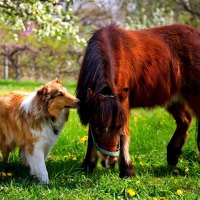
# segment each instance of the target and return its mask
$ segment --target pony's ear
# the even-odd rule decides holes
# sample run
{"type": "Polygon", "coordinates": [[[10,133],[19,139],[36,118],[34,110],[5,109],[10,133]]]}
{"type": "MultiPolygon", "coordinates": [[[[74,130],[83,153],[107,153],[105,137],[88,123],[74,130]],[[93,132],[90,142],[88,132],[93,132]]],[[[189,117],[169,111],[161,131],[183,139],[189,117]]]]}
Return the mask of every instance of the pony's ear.
{"type": "Polygon", "coordinates": [[[47,87],[44,86],[40,88],[37,90],[37,95],[44,95],[48,93],[48,91],[47,87]]]}
{"type": "Polygon", "coordinates": [[[87,98],[91,98],[93,95],[94,94],[91,88],[88,88],[87,91],[87,98]]]}
{"type": "Polygon", "coordinates": [[[55,79],[50,82],[52,83],[56,83],[61,84],[61,80],[60,80],[56,77],[55,79]]]}
{"type": "Polygon", "coordinates": [[[122,103],[125,101],[128,95],[129,88],[125,87],[127,88],[123,88],[119,94],[119,98],[122,103]]]}

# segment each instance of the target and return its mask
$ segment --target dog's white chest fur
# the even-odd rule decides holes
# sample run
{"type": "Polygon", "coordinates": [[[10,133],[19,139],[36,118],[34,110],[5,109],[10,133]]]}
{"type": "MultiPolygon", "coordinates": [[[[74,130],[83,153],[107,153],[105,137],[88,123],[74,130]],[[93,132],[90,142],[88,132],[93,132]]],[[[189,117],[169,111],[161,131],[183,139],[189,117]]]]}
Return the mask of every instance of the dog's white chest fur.
{"type": "Polygon", "coordinates": [[[55,144],[57,139],[58,138],[61,131],[63,127],[66,120],[67,120],[67,116],[68,112],[69,112],[67,108],[64,108],[61,113],[59,121],[58,121],[54,123],[52,121],[48,121],[42,124],[42,127],[40,131],[32,129],[31,128],[31,133],[39,138],[39,140],[43,141],[44,143],[55,144]]]}

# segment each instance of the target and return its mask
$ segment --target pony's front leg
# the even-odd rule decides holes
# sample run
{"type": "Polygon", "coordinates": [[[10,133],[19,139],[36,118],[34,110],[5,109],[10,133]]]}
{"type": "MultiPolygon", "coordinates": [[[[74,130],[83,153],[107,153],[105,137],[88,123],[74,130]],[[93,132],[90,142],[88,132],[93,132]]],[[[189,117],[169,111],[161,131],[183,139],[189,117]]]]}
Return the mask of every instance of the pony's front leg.
{"type": "Polygon", "coordinates": [[[94,148],[92,137],[90,133],[90,129],[89,128],[88,139],[88,143],[86,155],[83,162],[82,167],[84,171],[88,171],[89,169],[89,172],[93,172],[93,171],[97,164],[98,158],[97,152],[94,148]]]}
{"type": "Polygon", "coordinates": [[[120,137],[120,157],[119,162],[120,174],[120,178],[129,177],[131,177],[135,175],[135,172],[134,172],[132,163],[130,157],[129,152],[130,136],[130,132],[128,126],[129,125],[125,125],[124,131],[123,133],[120,137]]]}
{"type": "Polygon", "coordinates": [[[174,166],[178,163],[178,160],[180,156],[182,153],[182,146],[183,146],[188,135],[187,131],[191,122],[191,116],[185,105],[180,103],[175,103],[173,104],[169,105],[167,109],[170,114],[172,114],[172,115],[176,121],[177,127],[172,138],[171,139],[167,147],[167,160],[169,165],[174,166]]]}

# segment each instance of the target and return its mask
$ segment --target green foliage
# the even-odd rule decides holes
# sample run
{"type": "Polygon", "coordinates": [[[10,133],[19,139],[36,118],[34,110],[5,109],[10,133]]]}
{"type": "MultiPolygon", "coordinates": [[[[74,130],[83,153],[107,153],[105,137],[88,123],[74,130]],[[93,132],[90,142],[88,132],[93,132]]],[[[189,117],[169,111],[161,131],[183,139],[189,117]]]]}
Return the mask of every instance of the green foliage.
{"type": "MultiPolygon", "coordinates": [[[[80,143],[80,138],[84,137],[87,133],[87,129],[81,125],[75,109],[71,110],[69,120],[66,124],[60,138],[55,146],[52,150],[47,162],[47,167],[51,181],[49,185],[44,185],[33,179],[28,175],[29,169],[21,164],[16,151],[11,155],[9,164],[4,167],[0,161],[0,172],[4,171],[6,176],[0,178],[0,193],[1,199],[71,199],[76,200],[101,199],[105,200],[116,199],[135,199],[164,200],[168,199],[173,200],[194,200],[199,199],[200,193],[199,155],[196,150],[195,135],[195,124],[193,123],[189,131],[190,137],[183,150],[183,155],[175,169],[167,166],[166,159],[166,146],[171,137],[175,127],[174,120],[162,109],[159,108],[152,110],[137,109],[132,111],[130,121],[131,134],[130,153],[136,172],[136,177],[121,180],[118,176],[118,166],[112,170],[103,169],[99,163],[93,174],[85,174],[81,171],[80,166],[83,160],[88,142],[80,143]],[[130,197],[130,189],[135,196],[130,197]],[[12,176],[8,176],[8,173],[12,173],[12,176]]],[[[13,90],[21,88],[31,90],[40,83],[6,81],[0,81],[0,88],[9,86],[9,90],[13,90]],[[30,85],[29,89],[24,85],[30,85]]],[[[73,93],[75,86],[75,82],[68,82],[64,85],[73,93]]]]}

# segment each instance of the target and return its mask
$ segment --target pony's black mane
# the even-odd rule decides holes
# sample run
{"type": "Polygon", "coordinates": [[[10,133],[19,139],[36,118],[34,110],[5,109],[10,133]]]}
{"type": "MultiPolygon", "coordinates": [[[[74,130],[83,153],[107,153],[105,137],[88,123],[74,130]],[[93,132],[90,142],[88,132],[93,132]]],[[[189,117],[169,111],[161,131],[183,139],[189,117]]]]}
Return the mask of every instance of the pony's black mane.
{"type": "MultiPolygon", "coordinates": [[[[80,117],[81,122],[85,125],[88,123],[91,117],[91,110],[94,105],[92,107],[92,102],[98,99],[99,94],[106,95],[115,95],[113,64],[112,63],[111,54],[110,50],[108,53],[107,49],[111,50],[110,43],[110,30],[116,27],[112,25],[94,32],[91,38],[88,43],[83,61],[80,72],[76,91],[77,97],[81,101],[81,105],[78,109],[78,113],[80,117]],[[87,91],[89,87],[93,91],[93,96],[89,101],[87,98],[87,91]]],[[[105,99],[106,102],[104,106],[104,119],[106,114],[109,114],[108,110],[114,110],[113,106],[116,99],[105,99]]],[[[103,111],[98,111],[101,112],[103,111]]]]}
{"type": "Polygon", "coordinates": [[[104,47],[106,44],[103,34],[103,29],[97,30],[99,31],[94,32],[91,38],[88,43],[80,72],[77,88],[76,93],[77,93],[77,97],[82,98],[85,100],[87,95],[87,88],[91,88],[93,92],[98,93],[102,92],[102,90],[108,86],[111,88],[112,80],[108,80],[105,76],[107,74],[111,74],[111,71],[109,71],[113,69],[105,66],[110,64],[109,59],[104,56],[108,54],[107,53],[103,51],[106,51],[104,47]]]}

